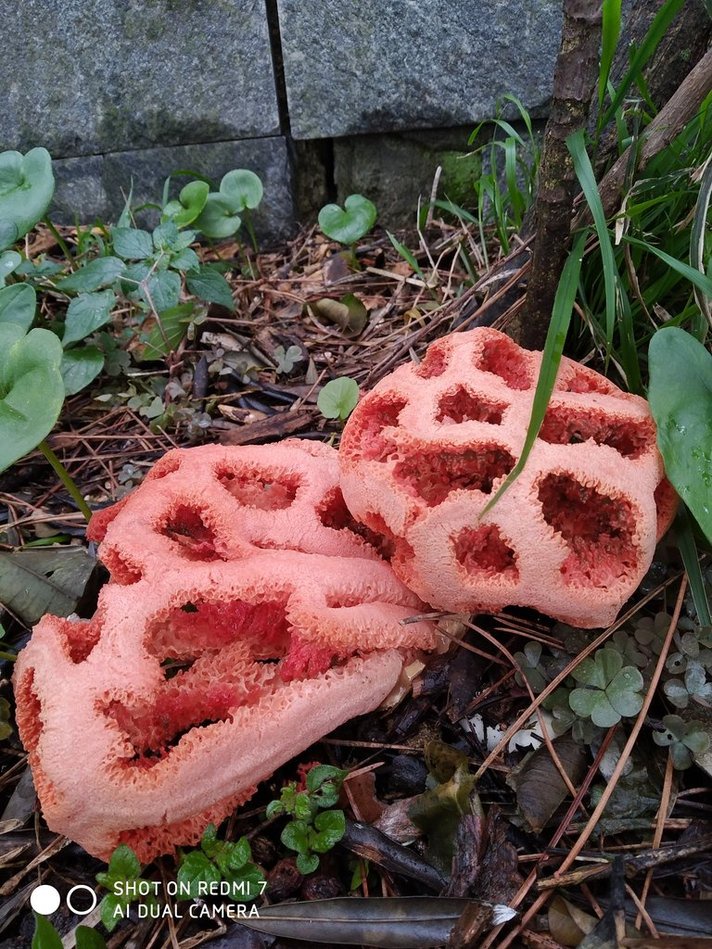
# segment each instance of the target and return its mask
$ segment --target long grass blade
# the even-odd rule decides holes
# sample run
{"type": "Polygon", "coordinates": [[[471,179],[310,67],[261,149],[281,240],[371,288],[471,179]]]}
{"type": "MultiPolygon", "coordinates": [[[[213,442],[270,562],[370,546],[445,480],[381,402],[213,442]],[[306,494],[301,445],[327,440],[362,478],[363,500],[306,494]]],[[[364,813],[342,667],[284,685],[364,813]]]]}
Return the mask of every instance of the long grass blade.
{"type": "Polygon", "coordinates": [[[678,546],[688,578],[690,589],[700,625],[707,626],[712,625],[709,602],[700,566],[699,554],[696,545],[690,516],[684,503],[678,513],[676,523],[676,534],[678,546]]]}
{"type": "Polygon", "coordinates": [[[603,0],[602,9],[602,45],[599,72],[598,87],[599,131],[601,127],[600,122],[612,64],[619,38],[621,23],[621,0],[603,0]]]}
{"type": "MultiPolygon", "coordinates": [[[[704,250],[708,211],[712,197],[712,153],[705,163],[700,183],[700,189],[693,218],[690,240],[690,265],[705,275],[704,250]]],[[[694,290],[695,298],[700,309],[712,328],[712,310],[709,295],[695,286],[694,290]]]]}
{"type": "Polygon", "coordinates": [[[618,282],[618,272],[609,232],[593,169],[585,145],[584,130],[579,130],[567,138],[566,143],[573,160],[575,170],[591,212],[598,239],[602,261],[605,291],[606,335],[607,352],[609,356],[612,349],[616,315],[616,290],[618,282]]]}
{"type": "Polygon", "coordinates": [[[628,91],[633,84],[639,84],[642,79],[642,71],[654,53],[673,19],[684,4],[685,0],[666,0],[656,15],[640,45],[634,50],[629,67],[622,80],[601,122],[601,128],[606,126],[622,103],[628,91]]]}
{"type": "Polygon", "coordinates": [[[541,367],[534,395],[530,419],[521,454],[516,464],[498,490],[482,510],[480,517],[487,513],[523,471],[542,424],[555,383],[572,314],[578,286],[584,247],[587,235],[585,230],[577,238],[564,266],[555,297],[552,314],[543,352],[541,367]]]}
{"type": "Polygon", "coordinates": [[[708,296],[712,297],[712,280],[703,273],[684,262],[668,254],[651,244],[633,237],[627,236],[623,239],[629,243],[643,248],[656,256],[681,276],[688,280],[708,296]]]}

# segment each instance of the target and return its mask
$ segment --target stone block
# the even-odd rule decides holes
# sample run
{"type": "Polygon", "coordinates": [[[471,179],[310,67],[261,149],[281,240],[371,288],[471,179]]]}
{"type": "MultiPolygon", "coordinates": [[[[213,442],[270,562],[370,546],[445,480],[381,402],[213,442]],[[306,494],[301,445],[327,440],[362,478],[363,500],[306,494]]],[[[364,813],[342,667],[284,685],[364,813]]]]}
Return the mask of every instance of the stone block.
{"type": "Polygon", "coordinates": [[[118,152],[100,156],[54,161],[57,186],[50,213],[55,221],[72,224],[77,217],[83,224],[98,218],[111,222],[116,220],[132,187],[132,207],[160,202],[165,179],[172,174],[171,197],[186,183],[197,175],[209,177],[217,188],[223,174],[234,168],[248,168],[259,175],[264,185],[264,198],[254,217],[255,228],[260,239],[280,240],[294,232],[295,220],[291,163],[285,138],[280,137],[118,152]],[[188,175],[174,175],[186,170],[188,175]]]}
{"type": "Polygon", "coordinates": [[[20,39],[6,42],[0,62],[0,87],[3,91],[3,107],[0,111],[0,149],[15,148],[23,151],[34,145],[45,145],[55,158],[122,150],[279,134],[279,120],[264,0],[122,0],[27,0],[3,6],[3,35],[20,39]]]}
{"type": "Polygon", "coordinates": [[[456,127],[494,116],[497,102],[505,93],[515,93],[533,113],[545,108],[551,93],[554,65],[559,44],[562,17],[560,0],[479,0],[475,3],[462,0],[334,0],[278,0],[286,83],[292,134],[297,138],[314,138],[419,128],[456,127]]]}

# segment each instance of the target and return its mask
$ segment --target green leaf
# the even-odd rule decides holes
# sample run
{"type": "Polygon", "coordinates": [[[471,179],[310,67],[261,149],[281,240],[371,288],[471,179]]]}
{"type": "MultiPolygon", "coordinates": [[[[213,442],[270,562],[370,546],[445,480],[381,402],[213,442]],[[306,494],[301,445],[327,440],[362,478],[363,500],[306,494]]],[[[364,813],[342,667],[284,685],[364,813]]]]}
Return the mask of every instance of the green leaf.
{"type": "Polygon", "coordinates": [[[237,232],[241,225],[241,218],[231,203],[224,195],[217,193],[210,193],[201,213],[194,223],[196,228],[209,238],[220,239],[228,237],[237,232]]]}
{"type": "Polygon", "coordinates": [[[602,117],[603,106],[610,72],[619,38],[621,23],[621,0],[603,0],[602,7],[602,48],[599,68],[598,89],[598,96],[599,124],[602,117]]]}
{"type": "Polygon", "coordinates": [[[160,360],[178,347],[186,334],[195,312],[194,303],[184,303],[161,313],[160,318],[151,329],[142,348],[137,351],[136,358],[140,361],[151,361],[160,360]]]}
{"type": "Polygon", "coordinates": [[[36,293],[32,285],[21,283],[0,289],[0,323],[14,323],[22,327],[24,331],[28,332],[35,316],[36,306],[36,293]]]}
{"type": "Polygon", "coordinates": [[[596,692],[596,700],[590,714],[591,721],[596,725],[602,728],[608,728],[618,723],[622,716],[614,709],[605,693],[601,692],[596,692]]]}
{"type": "Polygon", "coordinates": [[[51,922],[44,916],[37,913],[33,913],[35,920],[35,929],[32,941],[32,949],[63,949],[62,940],[51,922]]]}
{"type": "Polygon", "coordinates": [[[63,355],[60,371],[64,382],[66,396],[74,395],[90,384],[100,373],[104,365],[105,358],[103,353],[96,346],[82,346],[66,351],[63,355]]]}
{"type": "Polygon", "coordinates": [[[279,816],[285,812],[285,808],[281,801],[273,800],[267,805],[266,812],[266,819],[271,820],[279,816]]]}
{"type": "Polygon", "coordinates": [[[169,271],[159,271],[150,275],[141,286],[140,294],[156,313],[162,314],[166,311],[176,309],[180,301],[181,279],[177,273],[169,271]]]}
{"type": "Polygon", "coordinates": [[[296,859],[297,868],[302,875],[307,875],[317,870],[320,862],[318,855],[314,854],[305,854],[299,853],[296,859]]]}
{"type": "Polygon", "coordinates": [[[318,220],[319,226],[324,234],[331,239],[346,245],[353,245],[365,235],[374,226],[377,216],[377,210],[375,206],[370,200],[359,194],[354,194],[347,197],[343,209],[335,204],[329,204],[323,207],[319,213],[318,220]]]}
{"type": "Polygon", "coordinates": [[[308,853],[309,849],[309,828],[306,822],[302,820],[292,820],[283,829],[280,837],[281,841],[286,847],[299,853],[308,853]]]}
{"type": "Polygon", "coordinates": [[[54,179],[50,154],[45,148],[33,148],[24,157],[17,151],[7,151],[0,153],[0,219],[5,225],[0,236],[0,250],[5,248],[28,232],[44,215],[51,201],[54,191],[54,179]]]}
{"type": "Polygon", "coordinates": [[[229,172],[223,177],[220,186],[220,193],[227,199],[234,211],[240,212],[246,209],[256,209],[262,200],[263,194],[263,186],[261,180],[254,172],[244,169],[237,169],[229,172]]]}
{"type": "Polygon", "coordinates": [[[100,906],[100,917],[103,924],[109,933],[112,932],[124,916],[119,910],[124,908],[128,905],[128,901],[123,897],[119,897],[109,892],[102,900],[100,906]]]}
{"type": "Polygon", "coordinates": [[[169,265],[172,269],[184,272],[193,271],[197,271],[201,268],[200,260],[196,252],[191,247],[186,247],[171,256],[169,265]]]}
{"type": "Polygon", "coordinates": [[[317,832],[311,834],[310,845],[311,849],[320,853],[326,852],[342,839],[346,830],[345,816],[342,810],[326,810],[317,814],[314,820],[314,826],[317,832]]]}
{"type": "Polygon", "coordinates": [[[582,232],[577,238],[564,266],[555,297],[552,313],[544,348],[539,376],[533,399],[530,418],[521,454],[515,466],[494,495],[480,513],[480,518],[493,507],[502,495],[521,474],[542,425],[551,395],[553,391],[575,302],[582,259],[587,232],[582,232]]]}
{"type": "Polygon", "coordinates": [[[116,295],[111,289],[98,292],[81,294],[71,301],[67,311],[62,345],[66,347],[70,343],[80,341],[108,322],[116,302],[116,295]]]}
{"type": "Polygon", "coordinates": [[[52,429],[60,413],[65,394],[60,368],[63,348],[54,334],[44,329],[33,329],[25,336],[17,324],[0,324],[0,472],[38,445],[52,429]]]}
{"type": "Polygon", "coordinates": [[[585,659],[576,666],[572,673],[573,677],[580,683],[600,689],[604,689],[609,682],[605,676],[602,664],[593,656],[585,659]]]}
{"type": "Polygon", "coordinates": [[[28,627],[34,625],[46,613],[66,617],[73,612],[85,589],[96,562],[82,547],[58,548],[31,549],[0,553],[0,601],[28,627]]]}
{"type": "Polygon", "coordinates": [[[595,658],[596,664],[600,667],[604,682],[604,688],[619,674],[623,667],[623,658],[619,651],[605,647],[595,653],[595,658]]]}
{"type": "Polygon", "coordinates": [[[317,401],[317,405],[323,416],[328,419],[338,419],[345,421],[356,406],[359,396],[359,387],[355,380],[348,377],[340,377],[330,381],[321,389],[317,401]]]}
{"type": "Polygon", "coordinates": [[[195,850],[183,855],[177,874],[177,882],[183,899],[188,898],[185,893],[187,887],[189,891],[189,898],[196,898],[200,895],[199,888],[201,883],[209,885],[220,882],[221,876],[219,870],[201,850],[195,850]]]}
{"type": "Polygon", "coordinates": [[[203,181],[192,181],[181,190],[178,200],[171,201],[163,208],[163,216],[173,221],[178,228],[184,227],[194,222],[202,211],[206,203],[209,192],[209,185],[203,181]]]}
{"type": "MultiPolygon", "coordinates": [[[[388,237],[394,248],[420,278],[423,282],[427,282],[422,270],[417,260],[412,252],[393,235],[390,231],[386,231],[388,237]]],[[[436,205],[440,205],[442,202],[435,202],[436,205]]]]}
{"type": "Polygon", "coordinates": [[[223,875],[231,874],[244,868],[251,858],[251,850],[249,842],[244,836],[236,842],[221,842],[214,858],[216,864],[223,875]]]}
{"type": "Polygon", "coordinates": [[[75,933],[76,949],[106,949],[106,943],[102,936],[92,928],[80,925],[76,928],[75,933]]]}
{"type": "Polygon", "coordinates": [[[698,340],[680,328],[666,327],[654,334],[649,345],[650,384],[648,394],[651,410],[657,426],[657,442],[664,461],[667,476],[695,518],[708,539],[712,544],[712,356],[698,340]]]}
{"type": "Polygon", "coordinates": [[[598,689],[577,688],[572,690],[569,696],[569,704],[571,709],[578,715],[585,718],[590,717],[601,693],[598,689]]]}
{"type": "Polygon", "coordinates": [[[125,260],[143,260],[151,256],[153,252],[153,244],[151,234],[144,230],[128,227],[116,227],[111,230],[114,253],[125,260]]]}
{"type": "Polygon", "coordinates": [[[230,285],[224,276],[208,266],[202,266],[197,274],[187,274],[186,279],[186,284],[190,293],[202,300],[218,304],[232,311],[236,310],[232,295],[230,285]]]}
{"type": "Polygon", "coordinates": [[[15,271],[22,263],[23,259],[20,254],[13,250],[10,250],[0,255],[0,287],[4,286],[6,277],[15,271]]]}
{"type": "Polygon", "coordinates": [[[110,858],[108,869],[109,875],[118,880],[129,880],[136,879],[140,876],[141,870],[141,865],[136,854],[131,847],[125,844],[120,844],[113,852],[110,858]]]}
{"type": "Polygon", "coordinates": [[[122,274],[125,268],[124,262],[117,257],[110,256],[96,258],[85,264],[81,264],[76,271],[57,283],[57,288],[65,292],[79,293],[86,292],[92,292],[113,284],[118,277],[122,274]]]}

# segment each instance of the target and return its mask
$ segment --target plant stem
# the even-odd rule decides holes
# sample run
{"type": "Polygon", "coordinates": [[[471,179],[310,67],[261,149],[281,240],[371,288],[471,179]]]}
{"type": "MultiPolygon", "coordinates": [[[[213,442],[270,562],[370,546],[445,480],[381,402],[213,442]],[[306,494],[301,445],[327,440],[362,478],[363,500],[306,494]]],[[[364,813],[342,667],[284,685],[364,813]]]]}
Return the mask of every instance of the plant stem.
{"type": "Polygon", "coordinates": [[[91,519],[92,513],[77,486],[63,465],[45,440],[42,440],[38,446],[62,483],[65,487],[87,521],[91,519]]]}

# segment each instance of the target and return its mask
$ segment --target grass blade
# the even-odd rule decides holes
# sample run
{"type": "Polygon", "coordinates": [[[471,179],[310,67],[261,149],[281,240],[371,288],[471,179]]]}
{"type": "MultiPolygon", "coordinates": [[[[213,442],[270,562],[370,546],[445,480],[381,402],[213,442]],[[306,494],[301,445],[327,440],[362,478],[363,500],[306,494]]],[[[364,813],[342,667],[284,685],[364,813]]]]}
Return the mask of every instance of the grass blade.
{"type": "Polygon", "coordinates": [[[700,556],[697,550],[689,512],[683,503],[678,513],[676,524],[676,534],[678,546],[688,578],[690,589],[700,625],[707,626],[712,625],[709,604],[700,565],[700,556]]]}
{"type": "Polygon", "coordinates": [[[712,280],[703,273],[680,260],[660,250],[651,244],[632,237],[628,236],[623,238],[629,243],[645,249],[659,258],[681,276],[685,278],[709,297],[712,297],[712,280]]]}
{"type": "Polygon", "coordinates": [[[686,0],[666,0],[656,15],[647,33],[639,47],[633,52],[629,68],[624,77],[602,119],[601,128],[606,126],[622,103],[630,87],[642,80],[642,71],[654,53],[673,19],[682,7],[686,0]]]}
{"type": "Polygon", "coordinates": [[[621,21],[621,0],[603,0],[602,9],[602,46],[599,72],[598,87],[599,129],[600,131],[603,106],[612,64],[620,33],[621,21]]]}
{"type": "Polygon", "coordinates": [[[607,355],[609,356],[612,349],[616,315],[616,291],[619,277],[604,211],[591,163],[586,150],[583,130],[579,130],[567,138],[567,146],[573,159],[575,170],[591,212],[598,238],[602,261],[605,290],[606,332],[607,355]]]}
{"type": "Polygon", "coordinates": [[[584,247],[587,235],[585,231],[578,236],[565,264],[557,290],[543,354],[540,372],[534,395],[530,419],[521,454],[515,466],[495,494],[481,511],[480,518],[488,512],[522,472],[541,427],[555,383],[571,318],[577,291],[584,247]]]}
{"type": "Polygon", "coordinates": [[[400,242],[397,239],[390,231],[385,231],[394,248],[420,278],[425,283],[427,283],[426,279],[420,266],[411,251],[400,242]]]}
{"type": "MultiPolygon", "coordinates": [[[[704,275],[706,273],[704,259],[706,225],[709,207],[712,196],[712,153],[705,163],[700,183],[700,189],[695,208],[690,239],[690,265],[704,275]]],[[[712,328],[712,308],[709,301],[709,295],[695,286],[694,290],[695,298],[701,311],[712,328]]]]}

